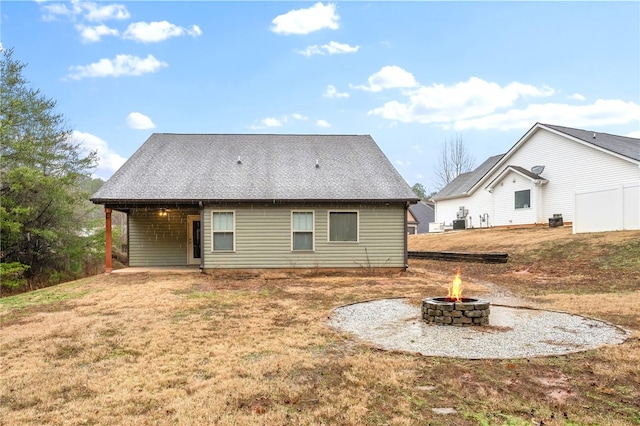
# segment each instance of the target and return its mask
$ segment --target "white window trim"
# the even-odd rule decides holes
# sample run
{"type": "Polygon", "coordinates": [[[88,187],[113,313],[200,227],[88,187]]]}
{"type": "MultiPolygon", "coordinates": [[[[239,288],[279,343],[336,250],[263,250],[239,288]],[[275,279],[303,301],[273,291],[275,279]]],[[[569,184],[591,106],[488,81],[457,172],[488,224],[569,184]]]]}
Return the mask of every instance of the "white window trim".
{"type": "Polygon", "coordinates": [[[293,252],[311,252],[315,251],[315,210],[292,210],[290,217],[290,250],[293,252]],[[294,232],[310,232],[308,231],[293,231],[293,221],[294,213],[312,213],[312,231],[311,229],[312,237],[312,246],[311,250],[294,250],[293,243],[294,232]]]}
{"type": "Polygon", "coordinates": [[[514,210],[518,211],[521,210],[525,210],[530,209],[532,208],[531,204],[532,192],[530,188],[527,189],[517,190],[514,191],[514,210]],[[516,207],[515,204],[515,197],[517,192],[523,192],[525,191],[529,191],[529,205],[528,205],[525,207],[516,207]]]}
{"type": "MultiPolygon", "coordinates": [[[[212,210],[211,213],[211,252],[225,253],[231,253],[236,251],[236,210],[212,210]],[[233,250],[215,250],[214,245],[214,235],[216,232],[214,229],[214,213],[233,213],[233,250]]],[[[227,231],[219,231],[222,232],[229,232],[227,231]]]]}
{"type": "Polygon", "coordinates": [[[360,242],[360,211],[357,209],[336,209],[332,210],[327,210],[327,242],[331,244],[356,244],[360,242]],[[357,221],[356,225],[357,227],[356,231],[357,237],[356,241],[330,241],[330,219],[331,213],[356,213],[356,217],[357,221]]]}

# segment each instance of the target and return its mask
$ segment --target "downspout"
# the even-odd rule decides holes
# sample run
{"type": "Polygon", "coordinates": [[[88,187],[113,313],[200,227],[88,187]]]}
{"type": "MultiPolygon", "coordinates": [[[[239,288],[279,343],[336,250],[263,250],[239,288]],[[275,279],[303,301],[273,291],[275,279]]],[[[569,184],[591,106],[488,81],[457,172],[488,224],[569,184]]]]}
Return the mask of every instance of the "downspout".
{"type": "Polygon", "coordinates": [[[406,202],[404,208],[404,266],[405,272],[408,268],[408,243],[407,224],[408,226],[407,218],[408,208],[410,204],[409,202],[406,202]]]}
{"type": "Polygon", "coordinates": [[[204,211],[203,202],[201,201],[199,202],[200,218],[200,245],[201,243],[200,251],[201,257],[200,264],[200,268],[201,272],[204,271],[204,255],[205,257],[204,230],[205,226],[204,225],[204,211]]]}

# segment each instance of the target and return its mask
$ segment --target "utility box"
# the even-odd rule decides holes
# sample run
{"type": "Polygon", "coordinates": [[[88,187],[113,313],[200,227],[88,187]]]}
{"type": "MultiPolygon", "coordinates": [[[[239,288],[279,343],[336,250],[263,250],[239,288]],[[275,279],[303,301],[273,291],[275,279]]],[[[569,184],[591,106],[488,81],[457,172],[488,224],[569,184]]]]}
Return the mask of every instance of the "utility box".
{"type": "Polygon", "coordinates": [[[562,214],[553,214],[553,218],[549,218],[549,227],[556,227],[563,226],[563,219],[562,214]]]}
{"type": "Polygon", "coordinates": [[[458,230],[465,229],[466,227],[466,220],[464,219],[458,219],[453,221],[453,228],[454,230],[458,230]]]}

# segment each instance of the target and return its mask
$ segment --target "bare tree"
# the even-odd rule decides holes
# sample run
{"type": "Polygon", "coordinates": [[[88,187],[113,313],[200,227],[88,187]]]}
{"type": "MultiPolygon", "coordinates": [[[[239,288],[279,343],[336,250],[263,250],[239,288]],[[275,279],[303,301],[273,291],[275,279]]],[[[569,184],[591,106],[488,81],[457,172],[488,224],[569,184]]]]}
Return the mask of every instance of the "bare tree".
{"type": "Polygon", "coordinates": [[[439,190],[445,187],[459,175],[473,170],[475,161],[474,157],[468,151],[461,136],[457,134],[455,138],[446,139],[442,145],[438,167],[436,171],[436,177],[434,181],[434,186],[439,190]]]}

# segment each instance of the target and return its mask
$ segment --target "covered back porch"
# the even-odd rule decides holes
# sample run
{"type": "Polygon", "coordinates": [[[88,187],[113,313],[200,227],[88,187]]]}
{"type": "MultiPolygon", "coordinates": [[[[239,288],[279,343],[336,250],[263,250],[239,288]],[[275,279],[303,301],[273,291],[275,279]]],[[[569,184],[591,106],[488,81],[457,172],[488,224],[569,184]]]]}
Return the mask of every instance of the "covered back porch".
{"type": "Polygon", "coordinates": [[[113,222],[112,217],[115,210],[126,214],[126,244],[128,252],[127,268],[177,268],[177,270],[196,270],[202,266],[202,242],[203,238],[202,215],[202,206],[198,204],[133,204],[105,205],[105,237],[106,248],[105,269],[107,273],[113,272],[113,222]]]}

